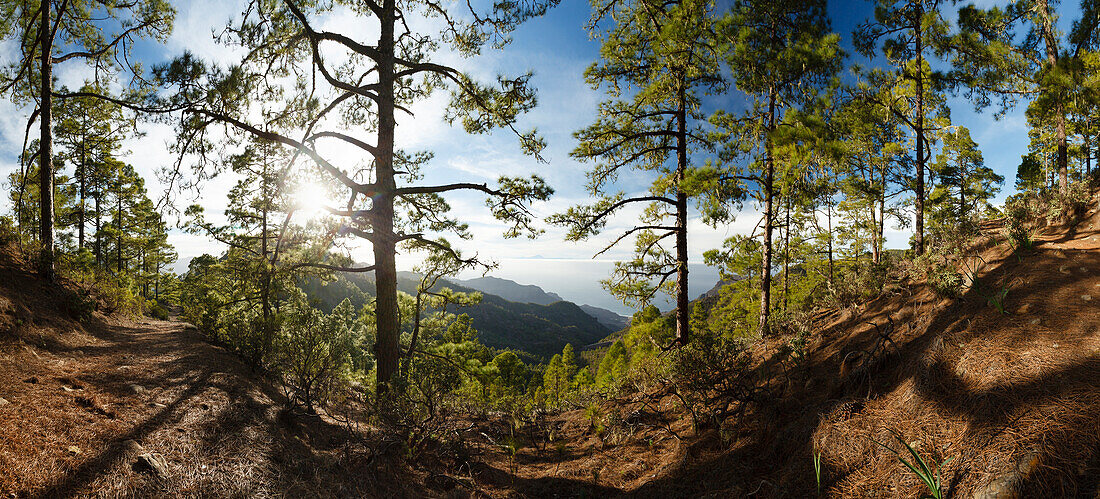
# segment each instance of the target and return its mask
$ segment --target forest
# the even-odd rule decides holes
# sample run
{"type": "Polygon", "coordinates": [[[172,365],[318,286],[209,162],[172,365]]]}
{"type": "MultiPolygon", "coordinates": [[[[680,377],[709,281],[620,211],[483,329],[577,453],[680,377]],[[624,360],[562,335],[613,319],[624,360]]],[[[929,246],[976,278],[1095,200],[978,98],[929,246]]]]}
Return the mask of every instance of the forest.
{"type": "MultiPolygon", "coordinates": [[[[15,497],[94,496],[542,497],[635,496],[1089,497],[1100,492],[1100,404],[1095,274],[1100,256],[1096,156],[1100,118],[1100,4],[1031,0],[974,4],[936,0],[876,0],[828,5],[825,0],[590,0],[579,25],[598,52],[578,76],[596,100],[540,101],[539,75],[561,71],[532,57],[509,57],[517,39],[570,4],[556,0],[442,2],[427,0],[240,0],[231,18],[202,33],[218,54],[174,43],[189,3],[163,0],[0,0],[0,90],[12,116],[4,117],[0,167],[9,190],[0,219],[0,386],[0,409],[0,491],[15,497]],[[490,275],[499,266],[484,227],[522,251],[568,244],[614,262],[608,275],[589,276],[632,313],[625,326],[556,295],[540,303],[479,290],[455,276],[490,275]],[[49,377],[60,381],[65,402],[117,432],[84,429],[81,442],[53,452],[26,450],[41,434],[18,426],[49,377]],[[225,386],[202,402],[216,447],[157,446],[158,425],[187,420],[167,397],[185,377],[196,394],[225,386]],[[447,170],[454,147],[418,149],[430,109],[465,142],[505,138],[519,165],[488,153],[467,170],[447,170]],[[1023,117],[1028,143],[1017,164],[987,164],[980,143],[1007,116],[1023,117]],[[551,131],[528,117],[548,105],[585,123],[579,128],[551,131]],[[718,269],[720,283],[701,297],[689,292],[689,264],[718,269]],[[152,125],[171,131],[164,162],[144,152],[152,125]],[[262,457],[246,450],[240,428],[266,428],[262,457]],[[159,374],[129,380],[116,366],[141,364],[159,374]],[[142,450],[132,469],[114,450],[133,445],[142,450]],[[724,235],[716,247],[693,246],[716,232],[724,235]],[[110,402],[152,394],[148,404],[110,402]],[[554,173],[572,164],[585,176],[554,173]],[[202,197],[221,188],[225,202],[202,197]]],[[[64,433],[87,422],[46,412],[33,417],[64,433]]]]}

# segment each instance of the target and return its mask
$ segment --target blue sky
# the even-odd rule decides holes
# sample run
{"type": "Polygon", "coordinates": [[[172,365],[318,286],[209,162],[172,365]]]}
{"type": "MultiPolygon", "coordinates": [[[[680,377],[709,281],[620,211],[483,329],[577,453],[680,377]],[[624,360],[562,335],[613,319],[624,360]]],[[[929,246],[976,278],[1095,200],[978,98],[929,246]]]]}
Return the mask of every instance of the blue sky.
{"type": "MultiPolygon", "coordinates": [[[[568,154],[577,144],[571,133],[588,124],[601,95],[583,83],[582,72],[598,56],[598,42],[591,40],[583,27],[590,13],[586,0],[565,0],[543,18],[532,20],[515,33],[514,42],[501,52],[487,50],[484,56],[470,60],[447,59],[486,81],[498,73],[517,74],[531,68],[535,73],[532,83],[539,91],[540,106],[523,118],[522,127],[538,126],[548,141],[547,164],[540,164],[520,154],[514,138],[504,133],[471,137],[443,123],[439,115],[447,96],[441,94],[413,108],[416,116],[400,118],[398,142],[404,148],[434,150],[436,159],[428,166],[426,181],[444,183],[457,180],[493,182],[499,174],[540,173],[557,192],[551,201],[534,205],[535,214],[543,217],[589,199],[583,187],[586,166],[571,159],[568,154]]],[[[626,211],[609,226],[606,234],[584,243],[563,242],[563,231],[552,227],[538,240],[500,238],[503,227],[490,217],[479,196],[456,196],[450,199],[457,213],[470,222],[474,240],[456,244],[467,252],[499,260],[501,266],[493,275],[539,285],[572,301],[631,312],[601,290],[598,281],[607,277],[613,260],[627,257],[630,244],[595,261],[590,259],[617,229],[631,225],[632,213],[626,211]]],[[[998,201],[1010,193],[1020,155],[1026,153],[1028,140],[1022,105],[997,122],[990,111],[977,115],[965,98],[950,98],[953,122],[970,128],[989,165],[1007,179],[998,201]]],[[[152,64],[189,49],[200,57],[226,62],[233,60],[234,52],[214,43],[212,33],[242,9],[238,1],[198,0],[180,3],[175,34],[166,46],[143,46],[137,55],[152,64]]],[[[701,265],[703,251],[718,247],[726,237],[752,230],[759,213],[749,205],[733,224],[711,229],[695,219],[690,226],[692,297],[712,287],[718,273],[701,265]]],[[[166,145],[174,140],[169,127],[160,124],[144,124],[145,137],[127,141],[128,160],[146,177],[154,197],[161,188],[153,173],[173,160],[166,145]]],[[[28,110],[0,102],[0,176],[13,172],[28,110]]],[[[871,2],[831,2],[829,12],[833,27],[849,50],[852,29],[872,14],[871,2]]],[[[189,259],[205,252],[216,253],[222,249],[202,237],[173,230],[170,240],[181,254],[176,270],[185,269],[189,259]]],[[[231,182],[223,179],[205,184],[197,201],[206,206],[208,214],[220,213],[231,182]]],[[[356,19],[336,13],[325,19],[324,26],[352,33],[363,32],[356,19]]],[[[62,84],[77,86],[91,73],[85,68],[68,65],[57,71],[62,84]]],[[[630,193],[645,190],[648,179],[624,177],[619,186],[630,193]]],[[[910,233],[887,227],[890,247],[905,247],[910,233]]],[[[361,261],[370,261],[369,245],[360,244],[354,252],[361,261]]],[[[1075,17],[1076,3],[1061,7],[1064,19],[1075,17]]],[[[181,208],[192,202],[193,193],[176,197],[181,208]]],[[[403,257],[398,264],[407,269],[415,263],[415,257],[403,257]]],[[[354,151],[334,151],[331,157],[344,159],[354,151]]],[[[0,44],[0,54],[11,58],[11,46],[0,44]]],[[[8,212],[7,198],[0,202],[0,211],[8,212]]]]}

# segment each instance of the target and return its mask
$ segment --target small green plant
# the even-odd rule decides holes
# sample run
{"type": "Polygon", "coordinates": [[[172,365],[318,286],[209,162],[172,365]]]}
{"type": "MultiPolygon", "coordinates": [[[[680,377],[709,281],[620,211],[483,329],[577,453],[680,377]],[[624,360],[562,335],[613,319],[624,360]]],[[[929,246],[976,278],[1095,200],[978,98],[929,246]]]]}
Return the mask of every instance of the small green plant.
{"type": "Polygon", "coordinates": [[[1006,314],[1005,303],[1009,289],[1008,285],[1001,285],[1001,287],[986,297],[987,299],[987,304],[997,309],[999,313],[1006,314]]]}
{"type": "Polygon", "coordinates": [[[876,440],[872,440],[898,457],[899,461],[920,478],[931,492],[920,497],[923,498],[942,499],[943,495],[940,471],[950,463],[954,458],[949,458],[935,466],[935,471],[897,431],[889,430],[895,439],[905,447],[912,460],[908,460],[900,452],[876,440]]]}
{"type": "MultiPolygon", "coordinates": [[[[1005,304],[1010,289],[1010,285],[1004,283],[1004,276],[1001,277],[996,287],[992,289],[988,289],[979,283],[978,278],[978,270],[967,265],[965,270],[966,274],[966,279],[970,281],[974,290],[986,300],[987,305],[996,309],[1002,314],[1007,314],[1005,304]]],[[[984,265],[986,261],[979,256],[978,260],[984,265]]]]}
{"type": "Polygon", "coordinates": [[[948,265],[944,264],[935,268],[929,273],[928,282],[939,295],[951,298],[957,298],[961,295],[964,282],[963,276],[948,265]]]}
{"type": "Polygon", "coordinates": [[[593,401],[586,407],[584,415],[585,419],[589,421],[590,425],[590,429],[595,430],[597,434],[602,433],[603,427],[603,414],[598,402],[593,401]]]}
{"type": "Polygon", "coordinates": [[[817,495],[820,497],[822,493],[822,479],[821,456],[821,452],[815,451],[813,454],[813,463],[815,472],[816,486],[817,495]]]}

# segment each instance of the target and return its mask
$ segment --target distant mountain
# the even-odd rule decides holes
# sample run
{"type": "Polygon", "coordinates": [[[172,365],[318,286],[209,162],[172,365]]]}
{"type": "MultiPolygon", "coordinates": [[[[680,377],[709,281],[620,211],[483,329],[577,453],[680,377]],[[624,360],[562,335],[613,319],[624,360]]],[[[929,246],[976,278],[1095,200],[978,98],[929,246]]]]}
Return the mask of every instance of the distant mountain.
{"type": "MultiPolygon", "coordinates": [[[[451,282],[486,293],[493,294],[514,302],[547,305],[566,300],[555,293],[546,291],[536,285],[523,285],[511,280],[491,276],[465,280],[450,278],[451,282]]],[[[602,308],[583,304],[578,306],[612,331],[616,331],[625,327],[629,324],[629,318],[615,312],[602,308]]]]}
{"type": "Polygon", "coordinates": [[[712,298],[718,296],[722,288],[729,284],[732,284],[741,281],[745,277],[737,276],[732,279],[728,280],[720,280],[709,290],[698,297],[697,300],[700,300],[706,298],[712,298]]]}
{"type": "Polygon", "coordinates": [[[486,293],[492,294],[517,303],[533,303],[541,305],[546,305],[565,300],[560,296],[551,292],[547,292],[535,285],[523,285],[511,280],[488,276],[466,280],[451,278],[447,279],[456,284],[486,293]]]}
{"type": "MultiPolygon", "coordinates": [[[[519,303],[482,291],[482,301],[478,305],[453,309],[457,313],[464,313],[469,315],[482,343],[493,347],[520,350],[545,359],[561,351],[567,342],[577,347],[599,341],[613,331],[575,304],[559,299],[551,304],[519,303]]],[[[300,284],[308,296],[324,309],[330,310],[347,297],[357,308],[368,302],[375,292],[373,277],[368,274],[343,274],[335,281],[323,284],[315,280],[308,280],[300,284]]],[[[420,276],[407,272],[398,272],[398,289],[409,294],[415,293],[420,276]]],[[[443,281],[437,288],[447,287],[459,292],[472,292],[476,289],[443,281]]]]}
{"type": "Polygon", "coordinates": [[[589,305],[583,304],[579,306],[585,312],[594,317],[602,324],[608,327],[613,331],[617,331],[627,327],[630,322],[630,318],[609,310],[589,305]]]}

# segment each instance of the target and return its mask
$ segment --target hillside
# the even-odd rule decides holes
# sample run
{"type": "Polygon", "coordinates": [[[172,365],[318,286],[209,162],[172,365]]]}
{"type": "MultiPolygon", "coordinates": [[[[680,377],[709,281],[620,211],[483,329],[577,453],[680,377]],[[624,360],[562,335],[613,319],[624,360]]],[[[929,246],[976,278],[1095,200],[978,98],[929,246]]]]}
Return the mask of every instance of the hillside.
{"type": "Polygon", "coordinates": [[[476,290],[484,293],[496,295],[507,300],[519,303],[532,303],[542,305],[546,305],[565,300],[560,296],[551,292],[547,292],[535,285],[523,285],[511,280],[488,276],[471,279],[448,278],[447,280],[457,285],[476,290]]]}
{"type": "MultiPolygon", "coordinates": [[[[447,280],[463,287],[498,296],[506,300],[521,303],[531,303],[543,305],[548,305],[565,300],[557,294],[545,291],[540,287],[533,285],[523,285],[511,280],[493,277],[492,276],[465,280],[451,278],[447,280]]],[[[620,330],[629,324],[629,318],[610,310],[581,303],[580,308],[612,331],[620,330]]]]}
{"type": "Polygon", "coordinates": [[[613,331],[619,330],[629,325],[630,318],[609,310],[585,304],[579,307],[584,311],[594,317],[603,324],[613,331]]]}
{"type": "MultiPolygon", "coordinates": [[[[469,315],[482,343],[490,347],[523,351],[544,359],[560,352],[566,344],[583,345],[598,341],[612,331],[575,304],[559,300],[546,305],[531,303],[519,303],[488,293],[483,293],[482,302],[476,305],[454,309],[455,313],[464,313],[469,315]]],[[[307,282],[303,287],[310,297],[319,300],[322,307],[330,310],[346,297],[357,307],[362,306],[374,292],[374,283],[370,276],[349,274],[338,277],[335,281],[321,285],[316,282],[307,282]]],[[[403,271],[399,276],[398,289],[406,293],[414,294],[419,282],[419,276],[403,271]]],[[[477,290],[449,283],[441,283],[435,288],[447,287],[459,292],[473,292],[477,290]]]]}
{"type": "Polygon", "coordinates": [[[97,311],[79,321],[78,292],[43,284],[4,254],[0,261],[0,491],[15,497],[84,495],[150,497],[284,495],[562,497],[597,496],[810,497],[816,488],[812,455],[821,453],[823,494],[833,497],[917,497],[924,488],[881,443],[900,451],[893,430],[931,463],[941,463],[945,491],[949,497],[1100,497],[1100,281],[1100,216],[1094,208],[1077,226],[1040,229],[1033,251],[1012,252],[993,231],[976,242],[980,277],[958,299],[940,297],[925,282],[903,280],[875,298],[847,308],[818,310],[801,364],[783,355],[788,338],[766,338],[751,345],[751,362],[738,378],[751,396],[740,399],[741,414],[722,427],[696,432],[672,387],[638,393],[625,392],[592,408],[545,414],[517,430],[507,415],[461,417],[453,423],[464,450],[439,447],[409,460],[372,427],[344,427],[329,415],[311,416],[285,410],[281,391],[185,324],[104,316],[97,311]],[[1008,282],[1006,314],[989,305],[985,291],[1008,282]],[[514,456],[502,442],[520,437],[514,456]]]}
{"type": "Polygon", "coordinates": [[[1084,221],[1072,227],[1053,226],[1038,230],[1035,249],[1017,253],[1004,244],[998,230],[990,230],[974,245],[975,257],[965,264],[978,267],[978,279],[956,299],[940,297],[924,281],[904,281],[871,300],[848,308],[819,310],[814,316],[803,362],[791,361],[787,338],[771,338],[754,343],[751,364],[739,378],[744,395],[736,405],[742,414],[720,429],[694,434],[680,400],[669,390],[630,394],[602,406],[607,421],[619,422],[601,437],[592,432],[581,410],[559,416],[546,424],[559,429],[556,438],[569,442],[570,453],[564,460],[539,458],[534,450],[526,453],[520,474],[531,484],[550,476],[599,476],[599,483],[638,497],[811,497],[816,489],[813,455],[820,452],[823,494],[832,497],[917,497],[928,489],[884,445],[912,459],[891,433],[895,432],[942,474],[945,497],[1100,497],[1100,349],[1100,215],[1095,197],[1084,221]],[[989,291],[1007,283],[1006,313],[1002,313],[987,300],[989,291]]]}
{"type": "Polygon", "coordinates": [[[288,411],[282,390],[246,367],[235,355],[209,344],[188,324],[85,313],[79,288],[70,282],[61,287],[47,285],[24,270],[26,265],[0,249],[0,497],[171,497],[372,496],[435,496],[424,485],[428,476],[388,459],[376,459],[363,453],[360,440],[348,441],[346,428],[330,417],[316,417],[288,411]]]}

